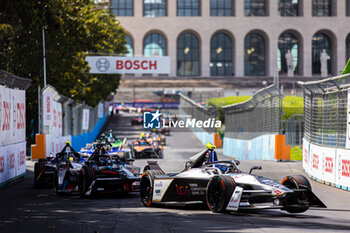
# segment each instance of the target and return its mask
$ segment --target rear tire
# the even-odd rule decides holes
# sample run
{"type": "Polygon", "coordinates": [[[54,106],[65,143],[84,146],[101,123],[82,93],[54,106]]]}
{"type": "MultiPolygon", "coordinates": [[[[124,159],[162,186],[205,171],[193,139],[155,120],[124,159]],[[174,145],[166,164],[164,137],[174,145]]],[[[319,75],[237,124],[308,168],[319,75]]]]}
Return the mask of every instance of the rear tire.
{"type": "MultiPolygon", "coordinates": [[[[287,176],[282,180],[281,184],[285,186],[290,189],[307,189],[312,190],[311,185],[307,178],[305,176],[301,175],[295,175],[291,176],[287,176]]],[[[303,203],[308,201],[308,197],[306,193],[304,192],[300,192],[296,191],[296,196],[294,196],[294,199],[289,200],[287,195],[286,200],[287,205],[285,209],[287,212],[292,213],[300,213],[304,212],[309,209],[309,205],[301,205],[297,207],[293,206],[294,207],[288,207],[288,203],[291,201],[297,202],[295,204],[303,203]]]]}
{"type": "Polygon", "coordinates": [[[93,168],[89,167],[82,167],[82,168],[79,174],[78,185],[80,195],[82,198],[86,197],[86,193],[88,190],[91,184],[95,179],[95,174],[93,168]]]}
{"type": "Polygon", "coordinates": [[[211,179],[208,184],[206,190],[206,198],[207,204],[210,210],[211,210],[215,213],[221,213],[226,212],[226,208],[231,198],[233,192],[236,186],[236,184],[233,178],[228,176],[224,176],[223,175],[219,176],[216,176],[211,179]]]}
{"type": "Polygon", "coordinates": [[[37,188],[41,187],[42,185],[41,181],[39,176],[42,176],[45,171],[45,166],[43,162],[36,162],[34,166],[34,187],[37,188]]]}

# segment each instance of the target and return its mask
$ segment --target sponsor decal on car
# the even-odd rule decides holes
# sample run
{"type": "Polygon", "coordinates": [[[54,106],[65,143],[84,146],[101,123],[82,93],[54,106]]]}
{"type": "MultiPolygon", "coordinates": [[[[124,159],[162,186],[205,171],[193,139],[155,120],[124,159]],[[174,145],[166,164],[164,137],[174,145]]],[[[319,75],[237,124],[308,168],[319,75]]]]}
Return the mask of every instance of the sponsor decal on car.
{"type": "Polygon", "coordinates": [[[189,186],[185,185],[184,187],[184,185],[180,185],[180,186],[176,184],[175,183],[177,194],[177,195],[181,196],[185,196],[189,197],[191,194],[191,190],[190,192],[189,186]]]}

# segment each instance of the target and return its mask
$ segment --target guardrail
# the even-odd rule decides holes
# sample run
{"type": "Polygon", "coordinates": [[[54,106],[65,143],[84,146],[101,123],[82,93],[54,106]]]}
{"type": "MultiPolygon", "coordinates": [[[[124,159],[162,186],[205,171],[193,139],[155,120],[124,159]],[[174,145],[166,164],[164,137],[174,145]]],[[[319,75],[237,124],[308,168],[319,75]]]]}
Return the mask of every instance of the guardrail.
{"type": "Polygon", "coordinates": [[[350,119],[349,106],[349,100],[350,74],[333,77],[313,82],[297,82],[304,89],[304,129],[303,152],[303,169],[314,179],[343,189],[350,190],[350,138],[346,136],[350,134],[349,123],[350,119]]]}
{"type": "Polygon", "coordinates": [[[31,80],[15,76],[5,71],[0,70],[0,186],[4,185],[24,177],[26,173],[26,167],[25,163],[26,157],[26,143],[25,139],[26,131],[26,123],[25,119],[26,111],[25,90],[31,85],[31,80]]]}

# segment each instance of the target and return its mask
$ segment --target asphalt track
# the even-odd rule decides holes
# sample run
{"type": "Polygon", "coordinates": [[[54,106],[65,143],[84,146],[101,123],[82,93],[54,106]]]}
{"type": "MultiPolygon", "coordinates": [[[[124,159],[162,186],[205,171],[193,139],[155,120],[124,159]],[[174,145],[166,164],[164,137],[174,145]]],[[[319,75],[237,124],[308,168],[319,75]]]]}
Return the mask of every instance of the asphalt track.
{"type": "MultiPolygon", "coordinates": [[[[277,210],[264,210],[226,214],[215,214],[203,207],[199,206],[172,207],[164,206],[153,208],[146,208],[142,206],[138,193],[132,193],[125,197],[117,196],[106,196],[93,199],[81,199],[77,196],[57,196],[52,189],[33,189],[33,162],[27,162],[27,175],[24,180],[16,184],[0,189],[0,233],[24,232],[43,233],[52,232],[67,233],[88,232],[92,233],[127,232],[148,232],[152,233],[175,232],[183,233],[188,232],[345,232],[350,230],[350,192],[341,190],[311,181],[313,190],[328,207],[327,209],[312,209],[302,214],[290,214],[277,210]]],[[[164,158],[158,162],[165,172],[176,172],[183,169],[185,161],[191,156],[203,148],[199,141],[187,130],[173,132],[167,139],[164,158]]],[[[287,162],[283,163],[270,161],[241,161],[240,169],[247,172],[252,165],[262,165],[263,169],[257,173],[278,181],[282,180],[284,176],[291,174],[304,174],[300,162],[287,162]]],[[[112,118],[110,126],[121,135],[132,137],[137,137],[142,129],[138,127],[130,127],[130,118],[112,118]]],[[[146,160],[137,160],[135,164],[142,167],[146,164],[146,160]]],[[[218,149],[220,159],[225,159],[221,154],[218,149]]]]}

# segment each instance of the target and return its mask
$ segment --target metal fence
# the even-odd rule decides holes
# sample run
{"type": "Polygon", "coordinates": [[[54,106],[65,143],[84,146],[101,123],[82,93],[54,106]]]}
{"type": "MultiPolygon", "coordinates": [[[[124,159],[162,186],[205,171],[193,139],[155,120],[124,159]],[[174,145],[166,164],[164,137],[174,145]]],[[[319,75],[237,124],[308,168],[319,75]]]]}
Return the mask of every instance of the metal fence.
{"type": "MultiPolygon", "coordinates": [[[[180,94],[180,98],[179,111],[180,118],[190,118],[198,120],[205,121],[209,119],[215,119],[217,114],[216,109],[212,107],[207,108],[197,103],[193,100],[183,94],[180,94]]],[[[209,133],[213,133],[217,130],[214,128],[203,128],[203,130],[209,133]]]]}
{"type": "Polygon", "coordinates": [[[225,114],[225,137],[239,139],[251,139],[262,135],[280,133],[282,125],[282,95],[277,86],[272,85],[260,90],[253,95],[252,98],[245,102],[226,106],[223,107],[225,114]]]}
{"type": "Polygon", "coordinates": [[[283,122],[283,127],[285,130],[286,139],[286,143],[287,145],[291,145],[292,147],[297,146],[301,147],[302,143],[303,134],[304,128],[304,119],[302,114],[294,114],[288,119],[283,122]]]}
{"type": "Polygon", "coordinates": [[[297,82],[304,90],[304,136],[310,143],[333,147],[344,148],[346,143],[347,111],[348,88],[350,87],[350,74],[340,76],[313,82],[297,82]]]}

